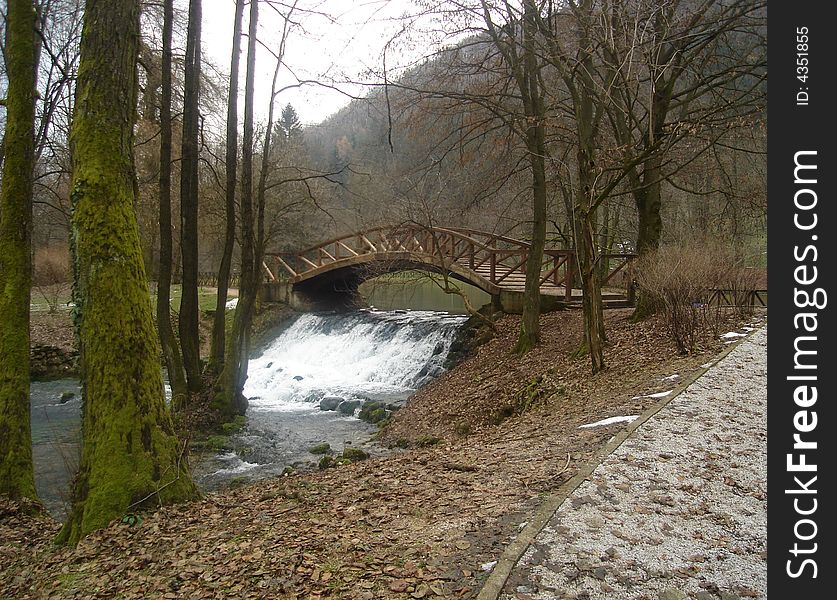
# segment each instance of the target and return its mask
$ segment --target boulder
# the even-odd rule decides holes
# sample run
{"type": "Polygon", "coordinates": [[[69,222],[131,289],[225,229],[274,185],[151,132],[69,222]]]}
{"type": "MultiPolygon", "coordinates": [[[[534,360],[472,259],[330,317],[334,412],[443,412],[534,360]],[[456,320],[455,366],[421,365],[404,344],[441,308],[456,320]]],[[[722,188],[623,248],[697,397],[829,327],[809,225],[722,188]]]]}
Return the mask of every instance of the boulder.
{"type": "Polygon", "coordinates": [[[320,401],[319,408],[323,411],[335,411],[337,408],[344,400],[343,398],[335,396],[324,396],[320,401]]]}
{"type": "Polygon", "coordinates": [[[348,416],[353,416],[358,407],[362,404],[360,400],[347,400],[340,403],[337,409],[341,414],[348,416]]]}

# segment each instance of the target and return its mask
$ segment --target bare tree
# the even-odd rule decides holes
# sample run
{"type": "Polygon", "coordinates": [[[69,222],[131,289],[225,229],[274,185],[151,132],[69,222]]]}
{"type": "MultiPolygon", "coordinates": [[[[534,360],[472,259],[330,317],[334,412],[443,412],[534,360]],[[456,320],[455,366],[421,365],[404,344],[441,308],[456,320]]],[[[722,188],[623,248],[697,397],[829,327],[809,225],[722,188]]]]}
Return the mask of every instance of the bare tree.
{"type": "Polygon", "coordinates": [[[157,325],[164,359],[172,391],[173,405],[178,406],[184,402],[187,394],[187,386],[180,349],[172,327],[170,299],[173,260],[172,243],[171,195],[172,161],[172,33],[174,17],[173,0],[163,0],[164,15],[162,40],[163,44],[161,70],[160,127],[159,221],[160,252],[157,287],[157,303],[156,307],[157,325]]]}
{"type": "Polygon", "coordinates": [[[224,248],[218,274],[216,309],[213,321],[209,368],[219,374],[224,364],[226,325],[226,306],[235,240],[236,224],[236,201],[238,150],[238,91],[241,33],[244,5],[244,0],[236,0],[235,14],[233,26],[233,38],[227,110],[226,149],[225,231],[224,248]]]}
{"type": "Polygon", "coordinates": [[[198,286],[198,197],[199,127],[199,108],[201,61],[201,0],[190,0],[186,53],[180,190],[181,222],[182,288],[179,316],[179,333],[188,388],[193,393],[202,389],[200,355],[198,286]]]}

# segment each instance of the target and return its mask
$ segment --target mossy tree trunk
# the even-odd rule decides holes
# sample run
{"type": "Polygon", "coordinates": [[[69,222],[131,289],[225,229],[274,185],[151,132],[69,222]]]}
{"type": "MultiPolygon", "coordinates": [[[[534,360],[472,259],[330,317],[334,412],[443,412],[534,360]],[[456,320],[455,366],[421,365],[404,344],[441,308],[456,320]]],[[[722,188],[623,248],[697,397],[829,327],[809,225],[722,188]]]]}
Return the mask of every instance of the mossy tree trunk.
{"type": "Polygon", "coordinates": [[[36,14],[31,0],[9,0],[7,16],[6,58],[8,81],[6,109],[7,113],[4,144],[5,150],[0,197],[0,335],[0,493],[15,498],[37,499],[33,473],[29,395],[29,322],[29,301],[31,285],[31,263],[30,258],[34,155],[34,128],[37,55],[35,26],[36,14]]]}
{"type": "Polygon", "coordinates": [[[119,517],[142,507],[185,500],[196,496],[180,442],[174,434],[164,396],[158,344],[141,251],[138,227],[134,211],[135,177],[132,154],[137,92],[137,45],[140,37],[138,0],[86,0],[77,85],[75,112],[71,128],[72,178],[72,225],[76,265],[76,290],[83,390],[82,423],[82,453],[79,471],[74,482],[70,514],[56,541],[75,544],[81,537],[119,517]]]}
{"type": "Polygon", "coordinates": [[[182,290],[178,324],[184,366],[189,390],[198,393],[202,387],[200,356],[198,284],[198,180],[199,138],[199,107],[201,60],[201,0],[190,0],[184,79],[183,121],[181,163],[181,226],[182,290]]]}
{"type": "Polygon", "coordinates": [[[223,368],[226,345],[226,306],[235,241],[236,223],[236,208],[238,125],[238,88],[240,57],[241,29],[243,18],[244,0],[236,0],[230,72],[227,118],[226,145],[225,237],[224,248],[219,268],[216,307],[213,324],[209,362],[209,368],[216,373],[220,373],[223,368]]]}
{"type": "Polygon", "coordinates": [[[172,119],[171,115],[172,95],[172,52],[173,0],[164,0],[163,47],[161,70],[160,133],[161,140],[160,153],[160,185],[159,210],[160,256],[158,279],[158,290],[156,312],[159,337],[172,391],[173,405],[178,406],[186,400],[187,386],[179,345],[172,326],[170,301],[173,257],[172,243],[171,189],[172,157],[172,119]]]}

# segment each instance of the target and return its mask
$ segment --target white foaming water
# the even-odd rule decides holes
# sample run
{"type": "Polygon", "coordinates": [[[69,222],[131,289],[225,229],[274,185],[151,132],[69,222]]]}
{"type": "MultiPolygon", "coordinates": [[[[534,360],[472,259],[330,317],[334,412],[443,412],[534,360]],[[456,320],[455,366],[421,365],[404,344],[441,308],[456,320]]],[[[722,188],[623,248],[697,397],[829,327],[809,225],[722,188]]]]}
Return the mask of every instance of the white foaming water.
{"type": "Polygon", "coordinates": [[[271,344],[260,357],[250,361],[244,394],[250,398],[250,409],[258,411],[293,411],[318,409],[320,400],[326,396],[337,396],[346,400],[357,398],[393,401],[403,400],[417,388],[443,372],[443,365],[458,327],[465,321],[464,317],[425,311],[408,311],[386,312],[371,310],[363,310],[350,313],[321,315],[303,314],[271,344]]]}
{"type": "Polygon", "coordinates": [[[245,472],[257,467],[262,466],[256,463],[251,463],[241,460],[235,452],[230,452],[218,456],[218,460],[227,465],[226,467],[215,471],[214,475],[233,475],[245,472]]]}

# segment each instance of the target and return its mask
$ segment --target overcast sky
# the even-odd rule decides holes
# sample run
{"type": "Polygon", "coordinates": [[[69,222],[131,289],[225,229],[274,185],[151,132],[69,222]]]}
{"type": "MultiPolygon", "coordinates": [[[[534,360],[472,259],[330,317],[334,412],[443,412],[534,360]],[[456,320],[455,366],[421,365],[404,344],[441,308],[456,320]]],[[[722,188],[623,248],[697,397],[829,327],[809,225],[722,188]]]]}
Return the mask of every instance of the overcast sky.
{"type": "MultiPolygon", "coordinates": [[[[286,67],[280,73],[279,88],[296,84],[298,80],[312,79],[336,86],[349,94],[365,95],[364,86],[346,85],[347,80],[373,81],[369,71],[381,71],[383,46],[402,29],[401,16],[415,13],[412,0],[299,0],[296,19],[300,26],[294,28],[288,40],[285,61],[286,67]]],[[[225,73],[229,72],[234,4],[234,0],[203,0],[203,46],[206,57],[225,73]]],[[[277,100],[277,111],[289,102],[294,105],[303,123],[312,124],[319,122],[349,102],[350,98],[337,91],[314,85],[306,85],[301,88],[284,91],[277,100]]],[[[264,48],[260,48],[257,60],[257,113],[260,118],[265,118],[275,60],[264,48]]],[[[259,15],[259,40],[274,50],[279,48],[283,19],[266,3],[261,1],[259,15]]],[[[410,50],[399,49],[388,52],[387,69],[404,65],[424,54],[428,48],[414,47],[410,50]]],[[[247,42],[244,38],[242,44],[240,88],[243,88],[247,42]]],[[[282,11],[294,0],[282,0],[282,11]]],[[[248,9],[245,8],[245,32],[248,9]]]]}

